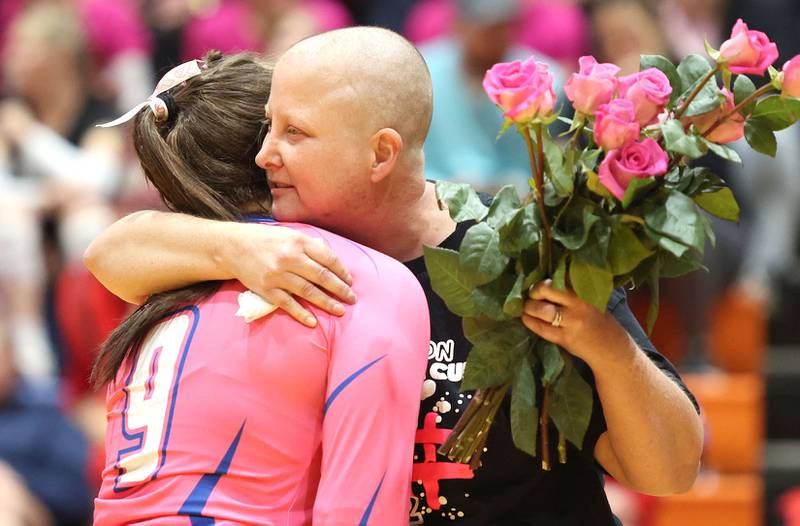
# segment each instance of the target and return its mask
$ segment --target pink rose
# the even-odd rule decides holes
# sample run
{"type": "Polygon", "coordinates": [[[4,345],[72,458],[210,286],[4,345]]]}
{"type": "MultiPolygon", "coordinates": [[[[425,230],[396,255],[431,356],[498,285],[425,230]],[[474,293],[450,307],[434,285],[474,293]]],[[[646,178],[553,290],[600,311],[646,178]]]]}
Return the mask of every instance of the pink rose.
{"type": "MultiPolygon", "coordinates": [[[[721,91],[725,97],[724,101],[718,108],[703,114],[682,119],[685,122],[694,124],[699,133],[703,134],[722,117],[734,109],[735,105],[733,95],[724,87],[721,91]]],[[[720,144],[732,142],[741,138],[744,134],[744,128],[745,118],[738,111],[725,120],[722,124],[718,126],[706,137],[709,141],[720,144]]]]}
{"type": "Polygon", "coordinates": [[[719,61],[725,63],[731,72],[737,74],[748,74],[763,75],[767,68],[777,59],[779,54],[776,44],[770,41],[765,33],[748,29],[747,25],[739,18],[732,29],[731,37],[720,46],[720,57],[719,61]]]}
{"type": "Polygon", "coordinates": [[[666,173],[669,159],[667,153],[651,138],[646,138],[638,142],[631,142],[620,149],[616,149],[607,153],[599,168],[599,181],[619,200],[623,199],[625,191],[634,178],[644,179],[655,176],[661,176],[666,173]]]}
{"type": "Polygon", "coordinates": [[[783,93],[791,97],[800,98],[800,55],[797,55],[785,63],[782,70],[783,74],[783,93]]]}
{"type": "Polygon", "coordinates": [[[595,142],[606,151],[617,149],[638,138],[640,131],[640,125],[636,119],[634,103],[627,99],[616,99],[608,103],[600,106],[595,113],[596,120],[594,130],[595,142]]]}
{"type": "Polygon", "coordinates": [[[553,89],[553,76],[549,73],[547,64],[536,62],[533,57],[523,62],[499,63],[494,65],[486,74],[483,81],[483,87],[490,99],[498,106],[504,110],[505,116],[518,123],[524,123],[540,116],[546,116],[550,114],[556,102],[556,95],[553,89]]]}
{"type": "Polygon", "coordinates": [[[579,73],[573,73],[564,88],[567,97],[572,103],[576,111],[588,115],[593,114],[600,105],[608,103],[612,98],[616,89],[617,83],[616,75],[621,69],[615,65],[606,63],[598,63],[593,56],[583,56],[579,58],[580,69],[579,73]]]}
{"type": "Polygon", "coordinates": [[[620,96],[634,102],[637,120],[641,126],[646,126],[657,121],[657,117],[663,110],[669,99],[672,92],[672,88],[666,75],[656,68],[649,68],[643,71],[620,78],[618,83],[620,96]]]}

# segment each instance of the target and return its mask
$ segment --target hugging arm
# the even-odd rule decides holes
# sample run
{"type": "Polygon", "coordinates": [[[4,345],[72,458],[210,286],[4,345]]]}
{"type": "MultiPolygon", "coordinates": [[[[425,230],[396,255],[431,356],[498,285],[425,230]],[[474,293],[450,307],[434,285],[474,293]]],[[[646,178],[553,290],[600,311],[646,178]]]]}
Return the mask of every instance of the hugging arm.
{"type": "Polygon", "coordinates": [[[313,326],[316,322],[310,312],[299,303],[297,299],[303,299],[333,314],[340,315],[344,310],[337,298],[351,304],[356,300],[349,286],[351,279],[348,271],[330,249],[315,239],[286,227],[209,220],[183,214],[149,211],[141,211],[120,219],[95,239],[84,254],[84,261],[87,267],[107,289],[128,302],[140,304],[151,294],[182,287],[201,281],[236,279],[271,303],[286,311],[300,322],[313,326]]]}

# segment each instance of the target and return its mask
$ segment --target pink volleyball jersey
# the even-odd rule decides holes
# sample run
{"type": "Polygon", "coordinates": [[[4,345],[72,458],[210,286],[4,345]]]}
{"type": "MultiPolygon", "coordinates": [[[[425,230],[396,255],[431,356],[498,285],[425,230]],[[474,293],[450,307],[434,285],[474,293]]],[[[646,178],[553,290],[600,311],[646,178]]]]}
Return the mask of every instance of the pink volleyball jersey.
{"type": "Polygon", "coordinates": [[[419,283],[402,264],[382,254],[325,231],[307,225],[284,225],[323,239],[351,272],[358,301],[340,318],[311,307],[319,322],[316,328],[306,328],[280,310],[249,323],[236,314],[240,295],[246,290],[237,282],[228,282],[206,302],[180,308],[152,329],[143,343],[122,366],[107,392],[106,464],[99,496],[95,501],[95,525],[144,524],[175,525],[236,524],[342,526],[369,525],[390,526],[407,524],[414,436],[429,343],[428,306],[419,283]]]}

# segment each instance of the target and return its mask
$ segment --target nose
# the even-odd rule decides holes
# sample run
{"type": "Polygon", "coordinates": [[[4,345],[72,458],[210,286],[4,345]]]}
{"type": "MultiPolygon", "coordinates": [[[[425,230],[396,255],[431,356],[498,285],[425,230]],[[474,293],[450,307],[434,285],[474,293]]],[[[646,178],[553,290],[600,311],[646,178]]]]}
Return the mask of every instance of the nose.
{"type": "Polygon", "coordinates": [[[274,170],[282,166],[282,161],[277,146],[277,141],[274,140],[271,133],[267,133],[260,149],[255,158],[255,161],[258,166],[265,170],[274,170]]]}

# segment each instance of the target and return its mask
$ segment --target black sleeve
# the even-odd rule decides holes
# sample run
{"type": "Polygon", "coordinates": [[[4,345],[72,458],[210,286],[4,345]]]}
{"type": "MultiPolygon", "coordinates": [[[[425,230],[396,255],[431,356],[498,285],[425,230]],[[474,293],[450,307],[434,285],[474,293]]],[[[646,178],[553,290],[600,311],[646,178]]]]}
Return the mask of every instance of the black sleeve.
{"type": "Polygon", "coordinates": [[[488,207],[492,204],[494,198],[495,197],[485,192],[479,191],[478,190],[477,194],[484,205],[488,207]]]}
{"type": "Polygon", "coordinates": [[[612,296],[608,309],[616,319],[634,339],[639,347],[656,367],[677,384],[689,399],[699,414],[700,410],[697,401],[683,381],[675,368],[668,359],[657,351],[634,316],[628,305],[625,291],[621,288],[616,288],[612,296]]]}

